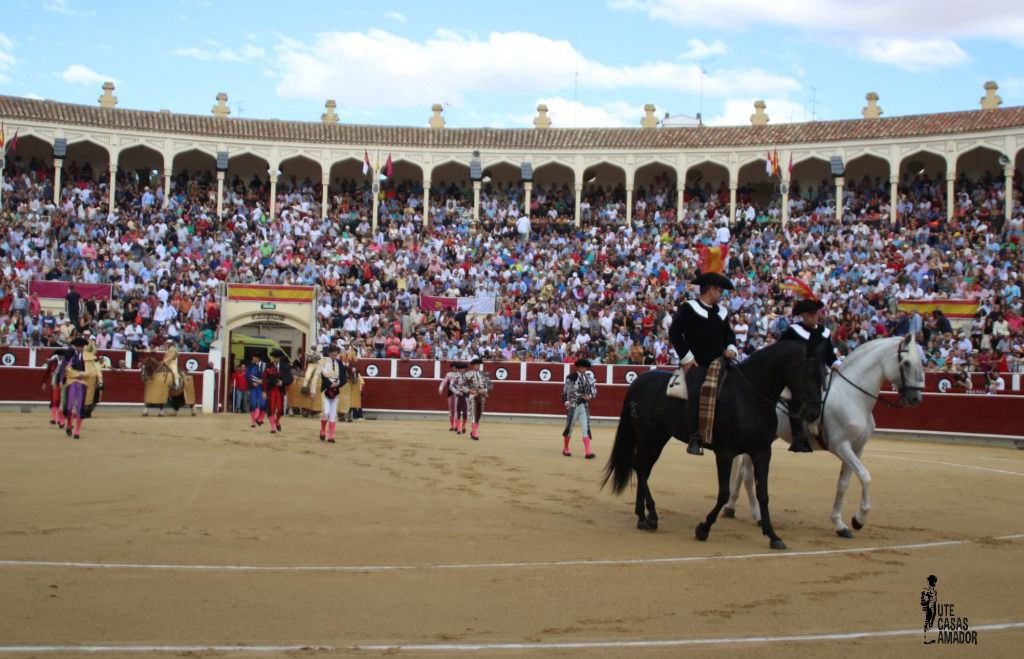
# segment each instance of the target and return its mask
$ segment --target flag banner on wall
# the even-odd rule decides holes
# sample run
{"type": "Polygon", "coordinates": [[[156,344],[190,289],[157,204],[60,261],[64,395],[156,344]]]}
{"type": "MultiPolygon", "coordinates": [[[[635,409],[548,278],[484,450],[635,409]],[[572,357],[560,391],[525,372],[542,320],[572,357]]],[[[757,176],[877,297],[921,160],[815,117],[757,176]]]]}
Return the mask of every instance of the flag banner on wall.
{"type": "Polygon", "coordinates": [[[420,295],[420,308],[425,311],[452,311],[461,310],[469,313],[494,314],[496,306],[494,297],[453,297],[420,295]]]}
{"type": "MultiPolygon", "coordinates": [[[[34,280],[29,283],[29,294],[36,293],[40,298],[59,299],[64,299],[68,292],[68,287],[74,282],[34,280]]],[[[75,289],[82,299],[111,300],[112,284],[96,284],[74,283],[75,289]]]]}
{"type": "Polygon", "coordinates": [[[250,301],[296,303],[312,303],[314,299],[314,288],[307,286],[285,286],[246,284],[228,284],[227,299],[237,301],[250,301]]]}
{"type": "Polygon", "coordinates": [[[916,312],[925,315],[935,310],[941,310],[945,316],[953,318],[974,318],[979,308],[978,300],[952,299],[937,299],[935,300],[903,300],[898,302],[898,309],[909,313],[916,312]]]}

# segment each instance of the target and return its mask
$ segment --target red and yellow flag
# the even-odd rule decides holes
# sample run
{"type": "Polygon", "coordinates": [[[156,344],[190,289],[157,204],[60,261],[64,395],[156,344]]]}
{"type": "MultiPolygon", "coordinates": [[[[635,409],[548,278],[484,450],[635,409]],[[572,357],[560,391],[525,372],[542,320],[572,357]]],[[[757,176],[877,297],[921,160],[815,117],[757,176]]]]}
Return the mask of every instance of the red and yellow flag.
{"type": "Polygon", "coordinates": [[[307,286],[288,286],[249,284],[229,284],[227,294],[228,300],[239,301],[280,302],[299,303],[312,303],[314,299],[314,288],[307,286]]]}

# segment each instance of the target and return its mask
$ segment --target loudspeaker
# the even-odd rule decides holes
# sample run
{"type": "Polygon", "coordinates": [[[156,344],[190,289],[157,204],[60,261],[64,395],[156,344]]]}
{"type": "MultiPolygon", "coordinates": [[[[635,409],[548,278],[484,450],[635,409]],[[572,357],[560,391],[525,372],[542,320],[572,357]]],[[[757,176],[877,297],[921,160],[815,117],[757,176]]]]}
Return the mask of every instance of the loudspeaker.
{"type": "MultiPolygon", "coordinates": [[[[483,178],[482,164],[479,158],[475,155],[473,159],[470,162],[470,177],[472,181],[479,181],[483,178]]],[[[479,152],[473,152],[478,155],[479,152]]]]}
{"type": "Polygon", "coordinates": [[[531,162],[524,161],[521,165],[521,180],[524,182],[532,182],[533,178],[533,167],[531,162]]]}
{"type": "Polygon", "coordinates": [[[218,171],[227,171],[228,167],[229,157],[229,153],[226,151],[218,151],[216,158],[216,167],[218,171]]]}
{"type": "Polygon", "coordinates": [[[830,159],[830,163],[831,175],[834,177],[843,177],[845,172],[843,160],[840,156],[832,156],[830,159]]]}
{"type": "Polygon", "coordinates": [[[66,138],[54,138],[53,153],[54,158],[65,158],[67,153],[67,142],[66,138]]]}

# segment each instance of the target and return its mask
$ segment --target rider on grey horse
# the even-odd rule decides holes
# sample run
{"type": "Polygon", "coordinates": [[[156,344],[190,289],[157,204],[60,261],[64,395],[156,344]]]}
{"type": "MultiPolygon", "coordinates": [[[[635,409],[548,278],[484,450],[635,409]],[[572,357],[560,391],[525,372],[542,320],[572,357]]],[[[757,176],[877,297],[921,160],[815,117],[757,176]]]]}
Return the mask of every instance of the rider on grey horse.
{"type": "MultiPolygon", "coordinates": [[[[792,316],[801,318],[788,327],[780,337],[779,341],[801,341],[810,344],[812,349],[817,348],[823,366],[830,368],[838,361],[828,328],[819,323],[819,312],[825,305],[817,299],[801,299],[794,304],[792,316]]],[[[789,450],[793,452],[812,452],[811,447],[805,435],[803,422],[793,414],[789,414],[793,440],[789,450]]]]}
{"type": "Polygon", "coordinates": [[[735,343],[735,335],[728,319],[729,314],[726,306],[719,303],[725,290],[731,290],[735,287],[727,277],[715,272],[708,272],[697,277],[693,283],[699,286],[699,298],[682,303],[675,313],[669,331],[669,338],[679,357],[681,370],[685,373],[689,401],[687,407],[690,434],[687,452],[696,455],[703,455],[702,442],[698,432],[699,414],[699,393],[708,369],[713,361],[719,358],[734,359],[738,352],[735,343]]]}

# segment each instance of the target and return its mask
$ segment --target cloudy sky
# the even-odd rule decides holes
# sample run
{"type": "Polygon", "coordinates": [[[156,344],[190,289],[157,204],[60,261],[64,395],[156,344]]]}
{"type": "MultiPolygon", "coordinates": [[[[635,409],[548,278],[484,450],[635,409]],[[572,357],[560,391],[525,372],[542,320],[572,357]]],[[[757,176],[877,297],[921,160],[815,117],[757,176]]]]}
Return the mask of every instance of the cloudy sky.
{"type": "Polygon", "coordinates": [[[0,30],[0,94],[95,104],[104,80],[114,80],[121,107],[208,115],[219,91],[228,93],[232,116],[318,121],[326,98],[336,98],[342,122],[426,126],[432,102],[444,103],[448,126],[530,127],[537,103],[547,103],[554,126],[638,126],[644,103],[655,103],[659,114],[702,114],[707,124],[747,124],[754,99],[765,99],[772,123],[858,117],[867,91],[877,91],[886,116],[977,108],[985,80],[997,80],[1004,105],[1024,105],[1024,13],[1018,0],[987,0],[983,5],[929,0],[774,0],[626,0],[482,2],[354,2],[166,0],[162,3],[71,0],[7,0],[0,30]]]}

